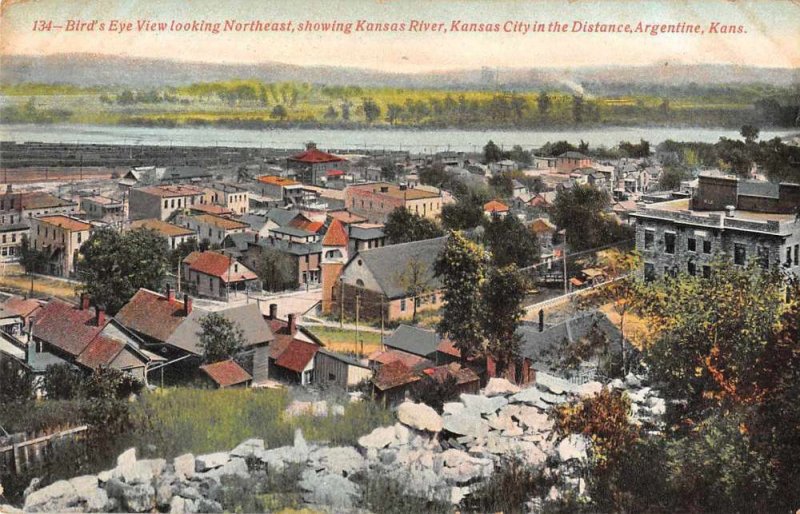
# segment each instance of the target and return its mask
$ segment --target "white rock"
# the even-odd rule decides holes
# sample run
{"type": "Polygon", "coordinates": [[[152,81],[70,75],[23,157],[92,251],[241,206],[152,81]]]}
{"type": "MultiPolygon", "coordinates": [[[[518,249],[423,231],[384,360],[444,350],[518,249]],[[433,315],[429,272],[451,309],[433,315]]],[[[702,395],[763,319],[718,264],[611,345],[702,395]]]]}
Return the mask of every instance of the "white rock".
{"type": "Polygon", "coordinates": [[[394,426],[395,434],[396,444],[400,445],[404,445],[409,443],[411,435],[411,431],[404,425],[400,423],[396,423],[394,426]]]}
{"type": "Polygon", "coordinates": [[[487,420],[490,427],[495,430],[512,430],[518,427],[510,415],[500,415],[498,416],[493,416],[487,420]]]}
{"type": "Polygon", "coordinates": [[[509,398],[510,403],[521,403],[532,404],[540,399],[540,392],[534,387],[529,387],[525,389],[514,395],[509,398]]]}
{"type": "Polygon", "coordinates": [[[129,448],[117,457],[117,467],[122,466],[131,465],[136,462],[136,448],[129,448]]]}
{"type": "Polygon", "coordinates": [[[489,379],[486,387],[484,390],[484,395],[489,396],[506,395],[520,392],[520,388],[506,379],[493,377],[489,379]]]}
{"type": "Polygon", "coordinates": [[[459,435],[469,435],[474,437],[485,436],[489,431],[489,426],[480,416],[472,414],[466,411],[459,414],[451,415],[443,417],[443,428],[452,433],[459,435]]]}
{"type": "MultiPolygon", "coordinates": [[[[55,502],[60,499],[74,499],[76,495],[74,486],[66,480],[59,480],[50,485],[35,491],[26,497],[23,510],[27,512],[39,512],[42,507],[47,507],[47,505],[55,502]]],[[[57,510],[59,509],[50,507],[50,510],[57,510]]]]}
{"type": "Polygon", "coordinates": [[[441,417],[434,409],[427,405],[410,402],[404,402],[398,407],[397,416],[400,422],[418,430],[423,430],[436,433],[441,431],[443,426],[443,422],[441,417]]]}
{"type": "Polygon", "coordinates": [[[252,438],[254,439],[249,439],[236,446],[230,453],[231,457],[240,457],[244,458],[253,456],[265,449],[265,445],[263,439],[252,438]]]}
{"type": "Polygon", "coordinates": [[[309,446],[304,437],[300,428],[297,428],[294,433],[293,446],[295,450],[299,453],[303,453],[307,454],[309,450],[309,446]]]}
{"type": "Polygon", "coordinates": [[[326,401],[318,401],[312,403],[311,408],[311,412],[313,416],[320,417],[327,417],[328,413],[328,405],[326,401]]]}
{"type": "Polygon", "coordinates": [[[200,472],[204,472],[222,466],[230,460],[230,456],[228,452],[219,452],[215,453],[197,456],[195,460],[195,471],[200,472]]]}
{"type": "Polygon", "coordinates": [[[629,374],[625,376],[625,383],[628,387],[637,388],[641,386],[641,378],[637,376],[632,373],[629,373],[629,374]]]}
{"type": "Polygon", "coordinates": [[[515,416],[528,432],[544,432],[552,430],[553,422],[549,419],[547,415],[535,407],[525,407],[515,416]]]}
{"type": "Polygon", "coordinates": [[[195,458],[193,454],[189,453],[176,457],[173,462],[173,463],[176,476],[180,479],[188,479],[194,476],[195,470],[195,458]]]}
{"type": "Polygon", "coordinates": [[[460,402],[448,402],[443,405],[443,414],[456,414],[464,410],[465,408],[464,404],[460,402]]]}
{"type": "Polygon", "coordinates": [[[367,449],[372,448],[379,449],[388,446],[395,441],[395,431],[394,427],[378,427],[370,433],[359,438],[358,443],[360,446],[367,449]]]}
{"type": "Polygon", "coordinates": [[[557,450],[560,461],[565,462],[575,459],[580,460],[585,460],[587,457],[587,452],[589,444],[585,436],[573,434],[559,442],[557,450]]]}
{"type": "Polygon", "coordinates": [[[184,514],[187,512],[186,507],[186,500],[179,496],[173,496],[171,500],[170,505],[169,514],[184,514]]]}
{"type": "Polygon", "coordinates": [[[284,412],[289,417],[293,417],[310,413],[312,409],[312,404],[309,402],[294,401],[290,404],[289,404],[284,412]]]}
{"type": "Polygon", "coordinates": [[[345,413],[345,407],[341,405],[333,405],[331,409],[331,412],[333,416],[343,416],[345,413]]]}
{"type": "Polygon", "coordinates": [[[468,411],[476,412],[480,414],[489,414],[497,411],[509,403],[506,398],[498,396],[494,397],[488,397],[481,395],[461,394],[460,398],[466,409],[468,411]]]}
{"type": "Polygon", "coordinates": [[[618,379],[614,379],[609,383],[609,387],[613,389],[625,389],[625,385],[624,383],[621,379],[617,378],[618,379]]]}
{"type": "Polygon", "coordinates": [[[591,381],[585,383],[578,387],[578,394],[582,397],[588,397],[593,396],[601,392],[603,387],[602,383],[595,381],[591,381]]]}

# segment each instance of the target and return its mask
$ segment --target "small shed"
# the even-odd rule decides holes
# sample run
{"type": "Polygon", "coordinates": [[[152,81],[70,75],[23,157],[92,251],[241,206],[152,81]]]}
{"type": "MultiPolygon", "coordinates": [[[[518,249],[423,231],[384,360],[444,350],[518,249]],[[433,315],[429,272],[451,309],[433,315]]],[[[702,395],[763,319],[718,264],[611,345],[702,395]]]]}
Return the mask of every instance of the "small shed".
{"type": "Polygon", "coordinates": [[[226,360],[204,365],[199,368],[204,374],[212,386],[219,389],[231,387],[248,387],[252,381],[252,376],[238,364],[232,360],[226,360]]]}

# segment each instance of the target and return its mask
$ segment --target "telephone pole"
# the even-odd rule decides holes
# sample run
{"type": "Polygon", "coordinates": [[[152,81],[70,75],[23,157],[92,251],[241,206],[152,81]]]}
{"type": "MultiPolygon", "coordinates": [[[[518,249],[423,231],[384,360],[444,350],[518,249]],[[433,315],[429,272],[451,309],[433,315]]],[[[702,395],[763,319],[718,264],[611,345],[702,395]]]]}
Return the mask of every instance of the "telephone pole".
{"type": "MultiPolygon", "coordinates": [[[[358,351],[359,345],[359,317],[360,299],[360,295],[356,293],[355,316],[355,323],[356,351],[358,351]]],[[[363,355],[363,343],[361,346],[362,353],[363,355]]]]}

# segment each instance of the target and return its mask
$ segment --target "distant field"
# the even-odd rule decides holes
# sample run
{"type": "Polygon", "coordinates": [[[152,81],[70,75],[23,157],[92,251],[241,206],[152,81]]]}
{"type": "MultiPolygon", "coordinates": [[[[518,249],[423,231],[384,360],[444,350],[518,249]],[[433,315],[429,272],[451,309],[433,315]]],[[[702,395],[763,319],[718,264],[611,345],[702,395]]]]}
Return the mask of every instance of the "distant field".
{"type": "Polygon", "coordinates": [[[347,353],[362,353],[362,346],[364,356],[368,355],[373,352],[380,349],[381,345],[380,333],[359,331],[358,336],[358,343],[356,339],[356,332],[353,330],[342,329],[329,327],[311,327],[310,329],[316,336],[320,338],[329,350],[347,353]]]}

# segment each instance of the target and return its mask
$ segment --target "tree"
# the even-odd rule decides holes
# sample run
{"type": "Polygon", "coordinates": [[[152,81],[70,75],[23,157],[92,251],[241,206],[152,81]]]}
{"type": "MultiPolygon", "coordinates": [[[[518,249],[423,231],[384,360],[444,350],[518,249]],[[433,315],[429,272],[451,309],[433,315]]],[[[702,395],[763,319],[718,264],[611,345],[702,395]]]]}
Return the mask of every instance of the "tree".
{"type": "Polygon", "coordinates": [[[93,372],[85,384],[85,393],[86,399],[82,405],[84,417],[94,430],[106,435],[122,433],[129,428],[131,424],[128,397],[132,394],[136,394],[142,389],[142,384],[128,374],[114,368],[100,367],[93,372]]]}
{"type": "Polygon", "coordinates": [[[399,118],[403,111],[403,107],[401,105],[393,103],[387,104],[387,121],[393,126],[399,118]]]}
{"type": "Polygon", "coordinates": [[[435,275],[441,279],[444,303],[438,329],[439,333],[446,335],[454,342],[455,347],[460,350],[462,361],[480,352],[483,348],[483,332],[480,320],[483,306],[480,296],[482,284],[485,278],[488,256],[484,249],[478,244],[468,240],[459,230],[450,234],[443,250],[435,262],[434,269],[435,275]]]}
{"type": "Polygon", "coordinates": [[[269,291],[280,291],[296,288],[298,284],[294,265],[291,258],[285,253],[273,248],[264,248],[255,270],[262,282],[263,288],[269,291]]]}
{"type": "Polygon", "coordinates": [[[288,116],[288,111],[283,105],[279,104],[275,105],[271,111],[272,118],[277,119],[282,121],[286,120],[288,116]]]}
{"type": "Polygon", "coordinates": [[[421,183],[427,185],[431,185],[438,188],[442,188],[449,180],[449,175],[445,170],[444,165],[440,162],[436,162],[424,168],[419,173],[419,178],[421,183]]]}
{"type": "Polygon", "coordinates": [[[507,173],[499,173],[489,178],[489,186],[493,188],[497,196],[504,198],[508,198],[512,196],[513,192],[513,178],[507,173]]]}
{"type": "Polygon", "coordinates": [[[578,95],[572,95],[572,107],[574,122],[579,125],[583,120],[584,110],[584,100],[582,96],[578,95]]]}
{"type": "Polygon", "coordinates": [[[323,117],[327,120],[333,120],[337,119],[338,115],[338,113],[336,109],[331,105],[329,105],[323,117]]]}
{"type": "Polygon", "coordinates": [[[84,380],[84,375],[77,369],[71,365],[66,363],[47,366],[44,377],[43,386],[48,399],[61,400],[70,400],[78,398],[83,394],[84,380]]]}
{"type": "Polygon", "coordinates": [[[409,261],[405,269],[401,270],[394,278],[396,284],[404,290],[408,296],[412,298],[413,308],[412,322],[416,324],[417,316],[417,309],[422,296],[432,290],[432,275],[428,265],[417,256],[413,256],[409,261]]]}
{"type": "Polygon", "coordinates": [[[476,227],[482,223],[484,219],[483,206],[487,198],[471,191],[466,197],[459,198],[456,203],[445,205],[442,209],[441,217],[443,226],[450,230],[466,230],[476,227]]]}
{"type": "Polygon", "coordinates": [[[570,249],[577,251],[604,246],[613,243],[634,238],[633,230],[629,227],[622,225],[613,218],[605,213],[610,204],[610,198],[606,192],[589,185],[584,185],[565,190],[559,191],[551,209],[551,219],[558,227],[566,230],[566,236],[570,249]]]}
{"type": "Polygon", "coordinates": [[[619,149],[625,156],[633,158],[645,158],[650,156],[650,146],[649,142],[642,139],[640,139],[640,143],[635,144],[625,141],[619,142],[619,149]]]}
{"type": "Polygon", "coordinates": [[[740,132],[746,143],[751,144],[755,142],[759,136],[760,130],[759,128],[749,124],[746,124],[741,127],[740,132]]]}
{"type": "Polygon", "coordinates": [[[458,386],[456,377],[452,374],[448,374],[441,378],[426,375],[414,385],[411,391],[411,396],[414,401],[420,403],[424,403],[431,407],[440,413],[443,411],[443,405],[458,398],[460,392],[458,386]]]}
{"type": "Polygon", "coordinates": [[[495,359],[498,365],[498,371],[502,372],[512,363],[514,358],[519,352],[519,345],[520,337],[515,333],[524,314],[522,305],[527,287],[524,279],[516,265],[512,264],[502,268],[491,268],[481,287],[481,298],[482,302],[481,317],[481,329],[485,337],[488,351],[495,359]]]}
{"type": "Polygon", "coordinates": [[[102,228],[95,231],[79,250],[83,258],[79,263],[79,271],[84,282],[80,289],[89,294],[95,304],[104,306],[110,314],[114,314],[141,288],[160,290],[166,275],[168,263],[168,252],[166,239],[154,230],[140,229],[120,233],[110,228],[102,228]]]}
{"type": "MultiPolygon", "coordinates": [[[[170,270],[176,272],[178,268],[186,257],[193,252],[197,251],[201,251],[196,238],[192,237],[182,241],[176,246],[176,248],[169,253],[169,262],[170,270]]],[[[181,277],[185,280],[186,280],[186,277],[181,277]]]]}
{"type": "Polygon", "coordinates": [[[488,163],[497,162],[503,159],[502,150],[490,139],[487,144],[483,148],[484,163],[488,163]]]}
{"type": "Polygon", "coordinates": [[[552,105],[552,98],[544,91],[538,95],[537,100],[537,105],[539,113],[542,117],[546,117],[552,105]]]}
{"type": "Polygon", "coordinates": [[[204,362],[209,363],[216,362],[233,358],[241,351],[245,343],[244,334],[242,330],[237,323],[232,322],[220,314],[215,312],[211,312],[199,320],[203,332],[200,337],[200,345],[204,352],[204,362]]]}
{"type": "Polygon", "coordinates": [[[665,167],[659,178],[659,190],[667,191],[679,189],[681,181],[688,179],[690,177],[689,173],[679,167],[672,166],[668,167],[665,167]]]}
{"type": "Polygon", "coordinates": [[[47,262],[47,257],[45,253],[34,248],[30,245],[30,241],[28,235],[23,235],[21,240],[20,255],[20,263],[23,267],[28,275],[32,275],[34,273],[44,273],[47,262]]]}
{"type": "Polygon", "coordinates": [[[403,207],[398,207],[389,214],[384,228],[384,232],[391,243],[396,244],[434,238],[442,236],[443,232],[434,221],[411,212],[407,209],[403,207]]]}
{"type": "Polygon", "coordinates": [[[34,390],[34,378],[32,373],[25,366],[15,359],[0,352],[0,404],[14,404],[27,402],[33,398],[34,390]]]}
{"type": "Polygon", "coordinates": [[[380,107],[371,97],[367,97],[362,99],[362,106],[365,118],[367,123],[371,124],[380,117],[381,111],[380,107]]]}
{"type": "Polygon", "coordinates": [[[539,260],[540,250],[535,233],[524,225],[514,216],[494,217],[490,220],[485,220],[483,226],[485,230],[483,238],[492,255],[493,263],[498,267],[503,267],[512,264],[522,267],[530,266],[539,260]]]}
{"type": "Polygon", "coordinates": [[[621,375],[626,375],[628,371],[628,360],[626,356],[627,350],[625,344],[626,339],[625,330],[625,321],[626,315],[637,300],[641,297],[640,292],[642,285],[638,277],[635,273],[641,265],[641,259],[639,254],[635,252],[623,252],[614,248],[604,252],[600,260],[602,266],[605,270],[609,279],[609,283],[599,290],[599,295],[611,302],[613,309],[619,317],[621,369],[621,375]]]}

